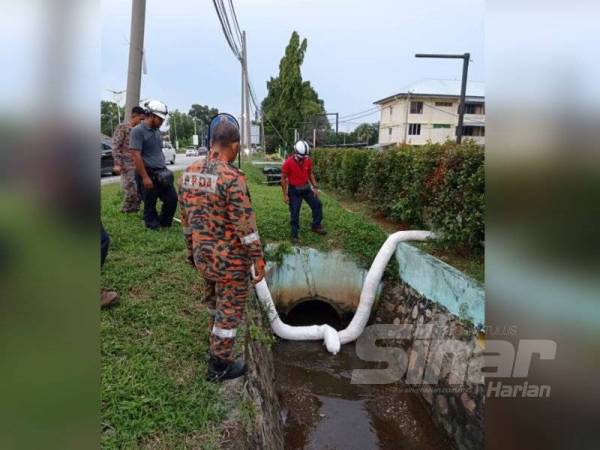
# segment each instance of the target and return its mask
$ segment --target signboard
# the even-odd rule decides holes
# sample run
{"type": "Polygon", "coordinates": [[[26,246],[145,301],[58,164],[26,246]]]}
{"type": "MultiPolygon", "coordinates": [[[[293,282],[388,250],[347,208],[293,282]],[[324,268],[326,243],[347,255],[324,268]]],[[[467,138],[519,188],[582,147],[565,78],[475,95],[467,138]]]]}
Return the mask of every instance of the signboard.
{"type": "Polygon", "coordinates": [[[194,146],[198,146],[199,144],[198,135],[196,134],[195,133],[192,137],[192,142],[194,146]]]}
{"type": "Polygon", "coordinates": [[[260,144],[260,126],[256,125],[252,124],[254,125],[251,125],[251,144],[258,145],[260,144]]]}

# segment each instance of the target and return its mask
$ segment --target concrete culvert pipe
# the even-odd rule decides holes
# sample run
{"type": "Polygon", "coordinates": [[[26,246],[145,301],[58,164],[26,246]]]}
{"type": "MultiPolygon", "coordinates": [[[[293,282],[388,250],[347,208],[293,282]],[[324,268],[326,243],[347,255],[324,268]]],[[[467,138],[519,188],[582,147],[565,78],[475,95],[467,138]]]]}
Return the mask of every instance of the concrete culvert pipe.
{"type": "Polygon", "coordinates": [[[405,241],[422,241],[434,238],[434,234],[428,231],[420,231],[412,230],[397,232],[389,236],[380,249],[373,262],[366,276],[361,292],[359,305],[348,327],[338,332],[332,327],[328,325],[296,326],[291,326],[282,322],[277,312],[265,278],[255,285],[257,297],[268,313],[269,320],[273,331],[277,336],[287,340],[323,340],[329,352],[335,354],[339,352],[341,345],[356,340],[362,333],[368,321],[375,298],[377,289],[387,265],[394,253],[398,244],[405,241]]]}

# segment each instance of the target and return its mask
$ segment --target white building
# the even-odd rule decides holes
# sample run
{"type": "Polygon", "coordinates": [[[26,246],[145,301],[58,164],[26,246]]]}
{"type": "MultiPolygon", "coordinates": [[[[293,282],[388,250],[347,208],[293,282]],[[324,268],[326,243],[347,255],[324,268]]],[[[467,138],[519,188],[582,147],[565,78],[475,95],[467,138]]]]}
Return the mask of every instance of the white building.
{"type": "MultiPolygon", "coordinates": [[[[460,96],[461,85],[460,81],[448,80],[424,80],[409,87],[406,91],[374,102],[380,109],[379,146],[406,143],[410,145],[423,145],[430,141],[434,143],[442,143],[449,139],[455,140],[458,121],[458,108],[460,96]]],[[[468,82],[467,87],[463,133],[463,139],[470,138],[481,144],[485,144],[485,87],[483,82],[468,82]]]]}

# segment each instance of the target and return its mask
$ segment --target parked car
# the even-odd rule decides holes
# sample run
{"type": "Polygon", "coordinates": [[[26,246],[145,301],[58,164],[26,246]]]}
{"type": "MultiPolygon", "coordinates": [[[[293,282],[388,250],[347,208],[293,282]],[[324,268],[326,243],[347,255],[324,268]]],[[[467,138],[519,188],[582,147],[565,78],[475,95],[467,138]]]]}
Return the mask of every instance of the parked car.
{"type": "Polygon", "coordinates": [[[186,157],[192,157],[199,156],[198,151],[195,147],[191,146],[186,149],[186,154],[185,152],[186,157]]]}
{"type": "Polygon", "coordinates": [[[101,163],[101,176],[110,176],[114,174],[113,170],[114,164],[114,159],[112,153],[111,139],[102,138],[100,143],[101,163]]]}
{"type": "Polygon", "coordinates": [[[206,147],[202,146],[200,147],[199,147],[197,151],[199,156],[207,155],[208,153],[208,149],[206,147]]]}
{"type": "Polygon", "coordinates": [[[176,157],[176,152],[171,143],[167,141],[164,141],[162,146],[162,150],[165,158],[166,163],[169,164],[173,165],[175,163],[176,157]]]}

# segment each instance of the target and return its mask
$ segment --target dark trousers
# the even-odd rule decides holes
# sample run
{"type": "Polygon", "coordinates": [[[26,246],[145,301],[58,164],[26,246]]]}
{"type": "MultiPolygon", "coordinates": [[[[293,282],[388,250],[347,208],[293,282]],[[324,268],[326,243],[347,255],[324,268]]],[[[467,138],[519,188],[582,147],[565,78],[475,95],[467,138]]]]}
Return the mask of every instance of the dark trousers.
{"type": "Polygon", "coordinates": [[[178,198],[177,193],[172,183],[167,185],[159,183],[154,171],[147,169],[147,172],[152,181],[154,186],[152,190],[147,190],[143,185],[142,177],[136,173],[136,180],[141,193],[144,205],[144,209],[143,216],[146,227],[155,229],[160,226],[165,227],[171,226],[177,206],[178,198]],[[162,202],[161,213],[158,215],[156,205],[159,198],[162,202]]]}
{"type": "Polygon", "coordinates": [[[101,267],[102,267],[107,256],[110,243],[110,239],[108,234],[104,228],[102,222],[101,225],[101,267]]]}
{"type": "Polygon", "coordinates": [[[289,206],[291,218],[291,234],[293,238],[297,238],[299,229],[299,221],[301,205],[303,200],[307,202],[311,209],[312,213],[312,228],[320,228],[323,217],[322,212],[322,206],[321,201],[317,198],[312,189],[308,189],[301,191],[290,185],[288,188],[289,206]]]}

